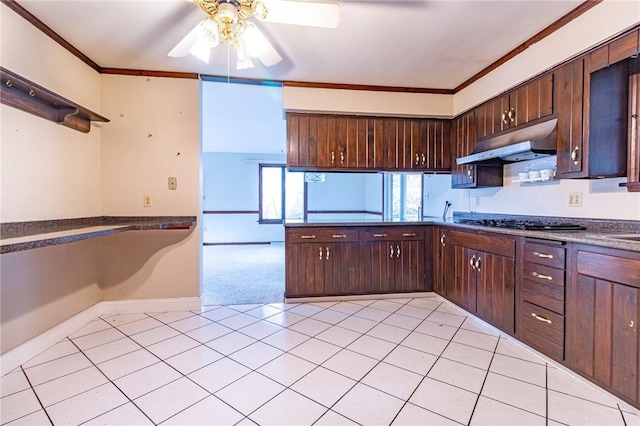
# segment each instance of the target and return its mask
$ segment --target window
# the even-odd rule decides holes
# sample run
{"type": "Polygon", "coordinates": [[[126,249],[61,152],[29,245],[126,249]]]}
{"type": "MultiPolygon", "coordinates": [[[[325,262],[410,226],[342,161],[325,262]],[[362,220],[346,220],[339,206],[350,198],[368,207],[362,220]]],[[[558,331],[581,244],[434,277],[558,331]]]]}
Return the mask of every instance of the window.
{"type": "Polygon", "coordinates": [[[284,165],[279,165],[259,164],[259,223],[282,223],[286,219],[302,219],[304,214],[304,200],[305,196],[304,173],[300,172],[289,172],[284,165]]]}
{"type": "Polygon", "coordinates": [[[389,173],[385,174],[384,185],[384,216],[386,220],[393,220],[397,221],[404,220],[421,220],[422,212],[422,174],[411,174],[389,173]]]}

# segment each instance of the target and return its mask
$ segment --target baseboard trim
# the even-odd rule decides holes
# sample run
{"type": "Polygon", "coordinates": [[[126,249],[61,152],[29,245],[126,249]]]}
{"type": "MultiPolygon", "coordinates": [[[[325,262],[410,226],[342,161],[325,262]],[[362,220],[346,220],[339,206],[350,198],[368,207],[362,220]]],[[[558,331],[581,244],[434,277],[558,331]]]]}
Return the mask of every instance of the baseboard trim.
{"type": "Polygon", "coordinates": [[[303,297],[295,298],[285,298],[285,303],[308,303],[321,302],[344,301],[362,300],[385,299],[412,298],[434,298],[438,296],[435,292],[413,292],[409,293],[392,293],[378,294],[356,295],[332,296],[303,297]]]}
{"type": "Polygon", "coordinates": [[[0,356],[0,377],[12,371],[32,358],[54,345],[58,342],[97,318],[101,316],[101,301],[35,337],[0,356]]]}
{"type": "Polygon", "coordinates": [[[199,297],[185,297],[183,298],[153,299],[123,300],[119,301],[102,301],[82,311],[68,319],[0,356],[0,377],[4,376],[30,360],[34,357],[102,315],[109,314],[165,312],[188,310],[200,310],[201,302],[199,297]]]}
{"type": "Polygon", "coordinates": [[[184,311],[199,310],[201,306],[201,302],[199,297],[184,297],[182,298],[156,299],[143,299],[112,301],[104,301],[100,302],[102,306],[101,315],[110,314],[141,313],[184,311]]]}

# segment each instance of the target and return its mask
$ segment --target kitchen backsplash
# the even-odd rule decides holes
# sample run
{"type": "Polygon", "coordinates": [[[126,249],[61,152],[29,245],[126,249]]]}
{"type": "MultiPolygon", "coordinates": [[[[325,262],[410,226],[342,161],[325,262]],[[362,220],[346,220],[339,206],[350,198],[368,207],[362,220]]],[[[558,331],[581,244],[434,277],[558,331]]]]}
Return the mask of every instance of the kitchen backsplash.
{"type": "Polygon", "coordinates": [[[640,193],[629,193],[623,188],[618,187],[618,183],[627,181],[623,178],[594,180],[567,179],[536,183],[513,183],[518,179],[518,173],[550,167],[555,161],[555,155],[542,159],[504,165],[504,186],[496,188],[474,189],[450,189],[450,175],[424,175],[424,216],[442,216],[445,201],[449,201],[453,204],[450,210],[485,213],[494,213],[615,219],[640,220],[640,193]],[[570,194],[578,194],[582,206],[569,207],[569,198],[570,194]]]}

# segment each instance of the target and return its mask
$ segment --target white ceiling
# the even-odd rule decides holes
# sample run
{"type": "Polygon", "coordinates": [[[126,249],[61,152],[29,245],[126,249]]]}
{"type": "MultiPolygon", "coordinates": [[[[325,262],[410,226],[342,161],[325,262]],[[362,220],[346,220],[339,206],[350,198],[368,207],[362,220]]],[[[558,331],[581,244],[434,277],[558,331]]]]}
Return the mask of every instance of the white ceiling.
{"type": "Polygon", "coordinates": [[[390,0],[337,1],[341,8],[342,18],[337,29],[325,29],[256,22],[285,60],[269,69],[258,63],[252,70],[235,71],[235,52],[231,49],[230,70],[227,61],[227,44],[217,47],[209,65],[193,57],[171,58],[166,56],[176,43],[205,16],[197,4],[184,0],[19,0],[18,3],[102,67],[146,70],[192,72],[211,75],[291,81],[453,89],[583,2],[571,0],[551,1],[533,0],[511,1],[466,1],[448,0],[436,1],[416,0],[412,1],[390,0]]]}

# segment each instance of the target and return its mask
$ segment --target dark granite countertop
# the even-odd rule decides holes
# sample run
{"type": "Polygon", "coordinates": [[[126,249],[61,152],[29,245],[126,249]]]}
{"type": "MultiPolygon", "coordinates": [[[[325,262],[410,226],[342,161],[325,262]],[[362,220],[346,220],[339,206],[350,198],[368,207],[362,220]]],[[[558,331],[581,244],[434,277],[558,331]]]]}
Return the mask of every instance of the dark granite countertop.
{"type": "Polygon", "coordinates": [[[196,216],[148,216],[142,217],[101,216],[69,219],[0,223],[0,254],[8,253],[73,242],[87,239],[101,237],[120,232],[139,230],[190,229],[196,225],[197,221],[196,216]]]}
{"type": "Polygon", "coordinates": [[[338,226],[391,226],[414,225],[441,225],[464,229],[479,230],[510,235],[592,245],[640,252],[640,241],[625,240],[614,238],[620,235],[640,235],[640,221],[557,217],[469,213],[454,212],[454,217],[445,219],[434,217],[426,217],[421,221],[384,221],[380,219],[376,219],[361,221],[337,220],[328,221],[293,221],[285,223],[285,227],[315,227],[338,226]],[[514,219],[563,223],[570,222],[584,226],[587,230],[575,231],[546,231],[513,229],[456,223],[463,218],[475,218],[482,219],[487,218],[514,219]]]}

